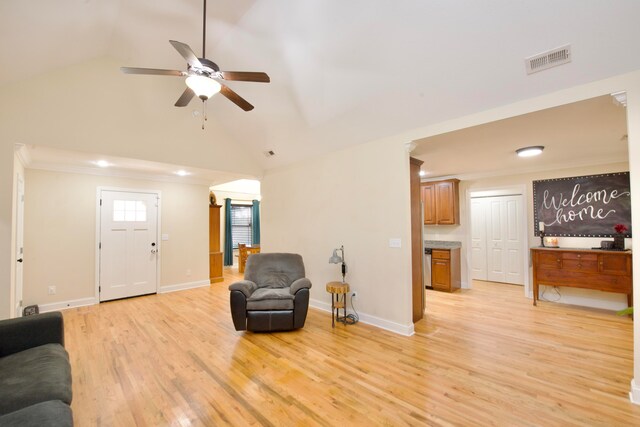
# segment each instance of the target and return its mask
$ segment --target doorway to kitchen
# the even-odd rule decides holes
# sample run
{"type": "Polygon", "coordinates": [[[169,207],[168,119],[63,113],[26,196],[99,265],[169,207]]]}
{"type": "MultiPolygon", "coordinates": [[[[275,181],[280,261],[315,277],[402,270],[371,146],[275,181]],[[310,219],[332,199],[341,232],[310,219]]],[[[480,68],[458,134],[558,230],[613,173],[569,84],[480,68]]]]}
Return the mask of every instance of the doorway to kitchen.
{"type": "Polygon", "coordinates": [[[471,244],[468,249],[470,262],[469,279],[477,280],[506,283],[524,286],[525,295],[528,290],[528,276],[526,267],[528,258],[527,239],[527,220],[524,206],[525,188],[525,186],[469,192],[468,205],[470,209],[470,240],[471,244]]]}

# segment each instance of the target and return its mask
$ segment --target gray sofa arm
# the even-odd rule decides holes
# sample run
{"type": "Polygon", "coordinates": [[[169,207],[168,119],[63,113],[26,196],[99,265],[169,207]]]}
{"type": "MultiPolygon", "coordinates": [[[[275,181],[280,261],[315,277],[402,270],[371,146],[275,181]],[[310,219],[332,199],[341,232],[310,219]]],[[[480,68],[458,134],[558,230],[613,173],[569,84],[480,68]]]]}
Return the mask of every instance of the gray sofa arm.
{"type": "Polygon", "coordinates": [[[239,291],[243,293],[248,299],[257,288],[257,285],[253,282],[248,280],[244,280],[233,283],[229,287],[229,291],[239,291]]]}
{"type": "Polygon", "coordinates": [[[301,278],[296,280],[291,284],[290,288],[290,292],[293,296],[294,295],[301,289],[306,288],[308,289],[312,287],[311,281],[307,278],[301,278]]]}
{"type": "Polygon", "coordinates": [[[30,348],[52,343],[57,343],[64,346],[64,326],[63,317],[60,312],[47,313],[5,320],[0,321],[0,357],[2,357],[22,351],[30,348]]]}

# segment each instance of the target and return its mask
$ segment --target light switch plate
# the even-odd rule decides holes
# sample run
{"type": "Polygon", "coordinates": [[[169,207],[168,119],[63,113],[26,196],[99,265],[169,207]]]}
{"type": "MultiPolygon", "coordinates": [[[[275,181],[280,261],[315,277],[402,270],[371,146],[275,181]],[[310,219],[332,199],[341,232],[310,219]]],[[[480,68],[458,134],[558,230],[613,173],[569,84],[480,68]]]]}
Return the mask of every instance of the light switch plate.
{"type": "Polygon", "coordinates": [[[169,234],[162,234],[161,237],[162,241],[168,241],[169,239],[169,234]]]}
{"type": "Polygon", "coordinates": [[[389,247],[394,248],[401,248],[401,239],[399,238],[390,238],[389,241],[389,247]]]}

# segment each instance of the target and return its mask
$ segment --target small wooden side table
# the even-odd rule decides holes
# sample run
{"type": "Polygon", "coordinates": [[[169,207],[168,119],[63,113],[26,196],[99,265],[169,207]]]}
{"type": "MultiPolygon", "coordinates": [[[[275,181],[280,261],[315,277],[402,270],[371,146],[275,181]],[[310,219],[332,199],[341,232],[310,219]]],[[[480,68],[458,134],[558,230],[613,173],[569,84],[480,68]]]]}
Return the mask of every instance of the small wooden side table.
{"type": "Polygon", "coordinates": [[[335,327],[335,321],[339,316],[339,309],[343,307],[343,314],[346,319],[346,295],[349,291],[349,284],[337,281],[336,281],[326,283],[326,291],[332,294],[332,328],[335,327]],[[343,295],[342,301],[340,301],[340,295],[343,295]]]}

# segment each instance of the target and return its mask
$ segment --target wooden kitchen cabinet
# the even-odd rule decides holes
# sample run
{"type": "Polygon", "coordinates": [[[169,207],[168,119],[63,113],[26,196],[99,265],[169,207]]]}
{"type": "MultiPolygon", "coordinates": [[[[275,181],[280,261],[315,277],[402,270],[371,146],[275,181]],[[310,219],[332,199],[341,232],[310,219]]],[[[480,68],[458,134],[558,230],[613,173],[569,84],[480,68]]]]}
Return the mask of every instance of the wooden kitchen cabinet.
{"type": "Polygon", "coordinates": [[[460,247],[453,249],[433,249],[431,261],[431,285],[434,290],[449,292],[453,292],[461,287],[460,258],[460,247]]]}
{"type": "Polygon", "coordinates": [[[460,224],[459,215],[459,180],[454,179],[449,180],[428,182],[422,183],[422,198],[424,209],[424,225],[456,225],[460,224]]]}

